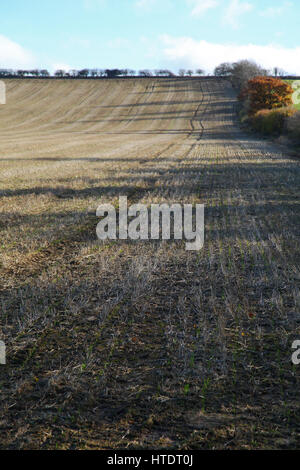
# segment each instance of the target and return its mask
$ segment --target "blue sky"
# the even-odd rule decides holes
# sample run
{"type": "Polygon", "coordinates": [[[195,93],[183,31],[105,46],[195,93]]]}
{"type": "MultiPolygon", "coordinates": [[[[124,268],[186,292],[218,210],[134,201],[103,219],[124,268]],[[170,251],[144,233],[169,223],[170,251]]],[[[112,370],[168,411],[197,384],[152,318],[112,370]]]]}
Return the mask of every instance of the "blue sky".
{"type": "Polygon", "coordinates": [[[165,67],[176,71],[180,68],[203,68],[210,73],[220,62],[238,60],[244,58],[252,59],[269,68],[278,66],[291,73],[300,74],[300,40],[299,36],[300,4],[299,0],[290,1],[286,0],[12,0],[2,2],[0,20],[0,68],[37,67],[52,70],[62,68],[68,69],[90,67],[101,68],[114,67],[139,69],[165,67]]]}

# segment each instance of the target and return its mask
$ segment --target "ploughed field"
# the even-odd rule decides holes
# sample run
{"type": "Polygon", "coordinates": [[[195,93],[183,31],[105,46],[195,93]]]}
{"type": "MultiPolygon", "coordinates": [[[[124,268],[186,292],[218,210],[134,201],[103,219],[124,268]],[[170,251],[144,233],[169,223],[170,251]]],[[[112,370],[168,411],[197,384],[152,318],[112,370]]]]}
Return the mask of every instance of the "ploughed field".
{"type": "Polygon", "coordinates": [[[300,388],[300,367],[292,364],[292,342],[300,337],[299,160],[289,157],[285,150],[241,131],[235,117],[235,94],[226,80],[204,79],[63,80],[7,80],[7,104],[0,107],[0,336],[7,346],[7,365],[0,365],[0,449],[142,449],[236,449],[299,448],[300,388]],[[98,241],[96,237],[96,207],[102,203],[118,204],[118,197],[127,195],[130,203],[182,203],[205,204],[205,244],[200,252],[186,252],[184,241],[98,241]]]}

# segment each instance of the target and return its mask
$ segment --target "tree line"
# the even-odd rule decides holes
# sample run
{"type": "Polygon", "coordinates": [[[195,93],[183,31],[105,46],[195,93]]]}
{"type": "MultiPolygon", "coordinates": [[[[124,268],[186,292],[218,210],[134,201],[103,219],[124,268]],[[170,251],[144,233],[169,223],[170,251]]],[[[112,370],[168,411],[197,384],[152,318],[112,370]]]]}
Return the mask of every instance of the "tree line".
{"type": "MultiPolygon", "coordinates": [[[[67,71],[61,69],[57,70],[52,74],[46,69],[21,70],[4,69],[0,69],[0,78],[11,78],[15,77],[20,78],[32,77],[39,78],[106,78],[129,77],[192,77],[205,75],[205,71],[200,67],[195,70],[189,69],[180,69],[177,74],[167,69],[159,69],[153,70],[145,69],[137,71],[130,69],[111,69],[85,68],[80,70],[71,70],[67,71]]],[[[259,76],[272,76],[279,77],[288,76],[286,72],[276,66],[271,72],[250,60],[242,60],[232,63],[225,62],[217,66],[214,71],[213,76],[230,79],[234,87],[238,89],[242,89],[249,79],[259,76]]]]}
{"type": "Polygon", "coordinates": [[[13,77],[24,78],[28,77],[43,78],[55,77],[58,78],[104,78],[131,77],[135,76],[142,77],[174,77],[178,76],[182,77],[186,76],[188,77],[204,75],[204,70],[200,69],[195,70],[187,69],[189,70],[181,69],[179,70],[178,75],[167,69],[160,69],[152,70],[146,69],[137,71],[130,69],[92,69],[87,68],[80,70],[71,70],[67,71],[62,69],[56,70],[52,75],[47,69],[20,70],[6,69],[0,69],[0,78],[9,78],[13,77]]]}

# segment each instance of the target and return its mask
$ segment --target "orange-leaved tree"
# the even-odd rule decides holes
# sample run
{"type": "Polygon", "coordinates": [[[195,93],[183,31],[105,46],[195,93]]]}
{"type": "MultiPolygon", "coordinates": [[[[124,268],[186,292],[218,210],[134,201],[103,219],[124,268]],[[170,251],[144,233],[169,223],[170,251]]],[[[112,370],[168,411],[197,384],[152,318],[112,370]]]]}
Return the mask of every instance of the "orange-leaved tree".
{"type": "Polygon", "coordinates": [[[276,78],[261,76],[249,80],[245,89],[241,92],[239,97],[243,101],[248,101],[249,110],[249,114],[253,115],[259,111],[265,109],[271,109],[280,108],[292,105],[292,95],[294,90],[292,88],[288,83],[280,79],[276,78]]]}

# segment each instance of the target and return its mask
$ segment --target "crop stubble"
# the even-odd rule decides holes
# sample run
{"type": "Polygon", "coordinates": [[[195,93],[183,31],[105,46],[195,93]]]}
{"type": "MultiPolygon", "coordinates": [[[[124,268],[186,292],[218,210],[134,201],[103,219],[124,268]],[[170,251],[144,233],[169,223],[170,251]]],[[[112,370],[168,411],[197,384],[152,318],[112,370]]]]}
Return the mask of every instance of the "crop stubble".
{"type": "Polygon", "coordinates": [[[274,145],[243,133],[237,125],[235,114],[235,96],[229,84],[224,80],[135,79],[131,80],[69,81],[7,80],[7,105],[0,108],[0,148],[1,314],[0,332],[7,344],[8,364],[0,369],[1,402],[0,423],[0,448],[50,449],[159,448],[215,448],[219,449],[296,448],[299,444],[299,369],[291,363],[291,343],[300,336],[299,211],[299,162],[274,145]],[[205,203],[206,231],[204,248],[200,253],[186,252],[183,242],[98,242],[95,235],[97,206],[103,202],[117,203],[119,195],[128,195],[130,202],[205,203]]]}

